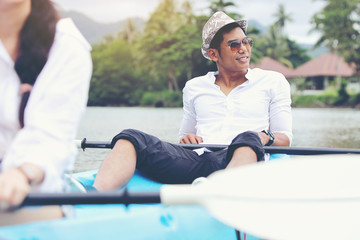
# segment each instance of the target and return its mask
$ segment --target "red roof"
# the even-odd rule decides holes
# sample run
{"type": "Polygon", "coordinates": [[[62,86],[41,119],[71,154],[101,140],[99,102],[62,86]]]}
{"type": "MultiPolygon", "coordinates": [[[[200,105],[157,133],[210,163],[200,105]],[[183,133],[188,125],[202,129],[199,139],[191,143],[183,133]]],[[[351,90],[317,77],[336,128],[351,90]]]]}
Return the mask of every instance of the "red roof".
{"type": "Polygon", "coordinates": [[[294,70],[294,75],[303,77],[324,76],[337,76],[339,71],[340,76],[346,77],[347,76],[353,76],[354,72],[350,65],[345,62],[343,58],[336,55],[332,53],[327,53],[316,58],[310,61],[305,63],[294,70]]]}
{"type": "Polygon", "coordinates": [[[260,62],[260,63],[255,65],[251,65],[251,68],[256,68],[254,67],[260,68],[265,70],[269,70],[276,71],[281,73],[287,78],[295,77],[294,76],[294,70],[289,68],[273,59],[269,57],[264,57],[260,62]]]}

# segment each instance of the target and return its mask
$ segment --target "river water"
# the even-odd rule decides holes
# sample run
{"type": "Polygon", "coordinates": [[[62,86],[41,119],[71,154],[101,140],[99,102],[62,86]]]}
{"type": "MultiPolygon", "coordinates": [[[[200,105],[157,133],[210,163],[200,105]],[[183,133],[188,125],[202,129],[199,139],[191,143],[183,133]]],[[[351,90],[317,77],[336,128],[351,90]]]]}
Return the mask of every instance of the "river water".
{"type": "MultiPolygon", "coordinates": [[[[176,143],[178,138],[178,130],[180,126],[182,115],[182,108],[154,108],[132,107],[88,107],[84,117],[81,122],[78,133],[78,139],[86,138],[90,141],[110,141],[112,137],[122,130],[128,128],[138,129],[156,136],[165,141],[176,143]]],[[[293,118],[293,134],[294,136],[292,146],[313,147],[360,148],[360,129],[359,125],[360,115],[360,110],[348,109],[326,108],[295,108],[292,110],[293,118]]],[[[84,171],[98,168],[109,150],[105,149],[86,149],[85,153],[80,149],[75,165],[74,172],[84,171]]]]}

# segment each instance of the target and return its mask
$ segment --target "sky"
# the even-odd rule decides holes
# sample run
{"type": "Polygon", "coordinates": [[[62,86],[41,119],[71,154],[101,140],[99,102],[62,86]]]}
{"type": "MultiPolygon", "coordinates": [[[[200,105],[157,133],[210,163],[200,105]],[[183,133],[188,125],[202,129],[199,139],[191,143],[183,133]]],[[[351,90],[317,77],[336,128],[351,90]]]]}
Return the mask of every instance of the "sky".
{"type": "MultiPolygon", "coordinates": [[[[314,44],[319,38],[319,33],[309,33],[312,27],[310,20],[313,15],[321,10],[325,5],[324,1],[316,0],[232,0],[238,6],[227,10],[238,13],[245,17],[244,19],[257,21],[266,27],[274,23],[277,19],[274,15],[277,11],[279,4],[285,5],[285,12],[291,15],[293,22],[288,22],[285,30],[289,37],[291,39],[301,43],[314,44]]],[[[61,7],[66,10],[74,10],[83,13],[94,20],[103,23],[108,23],[126,19],[130,17],[139,17],[147,19],[156,8],[161,0],[53,0],[61,7]]],[[[193,4],[194,9],[196,13],[203,13],[207,14],[210,0],[190,0],[193,4]]]]}

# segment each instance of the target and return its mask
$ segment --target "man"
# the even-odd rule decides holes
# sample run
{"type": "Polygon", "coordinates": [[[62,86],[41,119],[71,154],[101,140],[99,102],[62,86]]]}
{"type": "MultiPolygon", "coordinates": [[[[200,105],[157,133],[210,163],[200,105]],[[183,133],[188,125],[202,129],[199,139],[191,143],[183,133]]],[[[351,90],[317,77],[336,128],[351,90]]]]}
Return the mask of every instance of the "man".
{"type": "Polygon", "coordinates": [[[166,142],[161,141],[157,138],[136,130],[125,130],[113,138],[112,144],[113,149],[104,161],[100,168],[94,183],[94,187],[101,191],[110,190],[123,186],[130,180],[136,168],[159,181],[167,183],[190,183],[198,177],[205,177],[213,172],[221,169],[235,167],[264,160],[264,145],[289,146],[292,138],[291,104],[289,84],[283,75],[275,72],[249,68],[251,54],[252,40],[246,36],[247,20],[235,21],[222,12],[216,12],[204,26],[202,35],[203,41],[202,50],[203,56],[217,63],[218,72],[210,72],[206,75],[188,81],[183,91],[184,111],[182,125],[180,131],[180,143],[194,144],[203,143],[230,144],[228,148],[217,152],[212,152],[202,149],[195,151],[185,149],[166,142]]]}

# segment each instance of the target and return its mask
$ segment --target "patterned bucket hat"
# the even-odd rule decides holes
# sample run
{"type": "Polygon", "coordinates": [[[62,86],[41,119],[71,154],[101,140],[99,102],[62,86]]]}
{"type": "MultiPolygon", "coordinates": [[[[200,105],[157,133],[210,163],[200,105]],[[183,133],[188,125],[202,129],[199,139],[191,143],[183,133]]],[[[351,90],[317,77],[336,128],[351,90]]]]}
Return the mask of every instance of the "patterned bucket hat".
{"type": "Polygon", "coordinates": [[[247,20],[240,20],[236,21],[234,20],[223,12],[218,12],[214,13],[204,26],[202,33],[203,44],[202,45],[201,50],[204,57],[210,60],[211,60],[208,54],[209,47],[212,40],[216,33],[223,27],[229,24],[234,22],[238,23],[241,28],[245,31],[246,31],[248,25],[247,20]]]}

